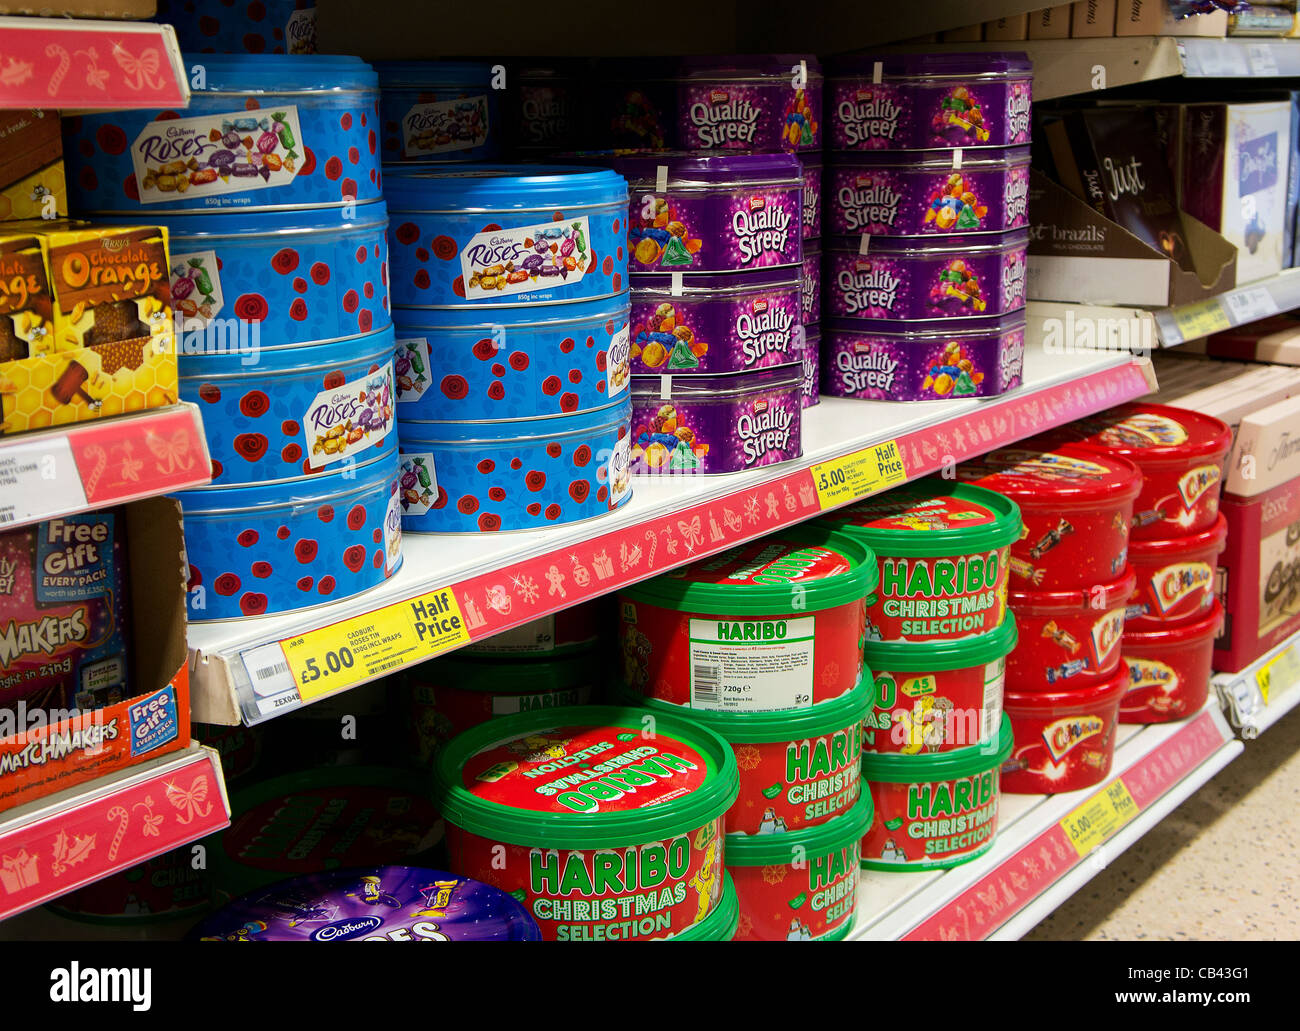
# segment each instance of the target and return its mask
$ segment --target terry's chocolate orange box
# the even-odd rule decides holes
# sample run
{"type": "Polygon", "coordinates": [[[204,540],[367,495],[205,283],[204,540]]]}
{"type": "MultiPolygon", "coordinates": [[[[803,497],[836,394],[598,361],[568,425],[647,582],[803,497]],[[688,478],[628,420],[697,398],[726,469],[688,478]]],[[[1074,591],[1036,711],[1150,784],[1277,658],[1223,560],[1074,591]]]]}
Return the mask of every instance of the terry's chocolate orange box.
{"type": "Polygon", "coordinates": [[[52,218],[67,211],[67,204],[59,118],[57,113],[30,109],[0,110],[0,220],[52,218]]]}

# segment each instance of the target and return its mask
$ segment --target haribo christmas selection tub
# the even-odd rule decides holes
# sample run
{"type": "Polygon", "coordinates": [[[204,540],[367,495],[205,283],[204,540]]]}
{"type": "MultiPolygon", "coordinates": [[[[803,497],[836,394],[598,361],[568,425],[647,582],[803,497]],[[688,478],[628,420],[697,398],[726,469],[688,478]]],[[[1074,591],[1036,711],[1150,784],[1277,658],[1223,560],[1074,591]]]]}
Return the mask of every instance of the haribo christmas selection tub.
{"type": "Polygon", "coordinates": [[[316,53],[316,0],[158,0],[156,20],[173,26],[183,53],[204,54],[219,53],[282,54],[299,55],[316,53]]]}
{"type": "Polygon", "coordinates": [[[475,422],[399,422],[404,474],[414,472],[413,463],[424,456],[437,478],[419,479],[401,497],[403,526],[418,532],[479,532],[527,529],[576,522],[613,511],[631,499],[628,438],[631,401],[626,396],[605,406],[572,415],[475,422]]]}
{"type": "MultiPolygon", "coordinates": [[[[689,715],[693,721],[712,730],[733,746],[739,771],[739,795],[725,818],[729,842],[748,835],[763,836],[798,831],[834,820],[852,809],[861,794],[860,773],[864,715],[870,706],[871,684],[866,680],[849,693],[831,701],[792,711],[753,712],[693,708],[689,715]]],[[[615,696],[620,704],[643,705],[650,713],[682,713],[674,703],[639,696],[625,687],[615,696]]]]}
{"type": "Polygon", "coordinates": [[[820,151],[822,144],[823,77],[819,63],[812,56],[782,55],[681,58],[677,80],[677,146],[692,151],[734,150],[755,152],[820,151]]]}
{"type": "Polygon", "coordinates": [[[393,387],[393,331],[390,327],[364,337],[266,348],[256,353],[218,353],[183,356],[181,363],[180,393],[183,400],[197,404],[204,416],[204,429],[213,464],[213,483],[218,486],[255,485],[299,478],[338,468],[393,445],[395,394],[393,387]]]}
{"type": "Polygon", "coordinates": [[[949,868],[972,860],[990,849],[995,837],[1001,790],[999,770],[1014,748],[1011,721],[1004,715],[995,748],[984,743],[936,755],[864,754],[862,772],[875,807],[875,819],[862,841],[862,867],[873,870],[902,871],[949,868]]]}
{"type": "Polygon", "coordinates": [[[502,890],[457,874],[417,866],[371,865],[342,870],[332,869],[282,881],[236,899],[201,921],[188,935],[189,941],[540,941],[539,928],[520,903],[502,890]]]}
{"type": "Polygon", "coordinates": [[[1068,445],[1040,446],[1033,442],[1000,449],[958,467],[958,477],[1014,498],[1020,508],[1026,532],[1011,544],[1010,582],[1024,589],[1082,588],[1112,580],[1123,572],[1130,553],[1128,539],[1134,501],[1142,489],[1142,473],[1129,461],[1068,445]]]}
{"type": "Polygon", "coordinates": [[[472,165],[448,169],[390,167],[384,194],[390,210],[390,244],[393,304],[404,307],[478,307],[610,298],[627,288],[626,226],[628,199],[626,182],[610,170],[561,167],[472,165]]]}
{"type": "Polygon", "coordinates": [[[1160,540],[1135,540],[1129,548],[1129,560],[1138,580],[1126,607],[1125,631],[1156,630],[1167,624],[1176,623],[1202,615],[1214,604],[1217,557],[1225,548],[1228,529],[1225,517],[1221,513],[1210,528],[1197,533],[1160,540]]]}
{"type": "Polygon", "coordinates": [[[1044,590],[1011,590],[1007,598],[1020,627],[1020,643],[1007,662],[1007,683],[1017,691],[1051,691],[1069,687],[1078,688],[1109,679],[1120,660],[1120,641],[1125,629],[1125,610],[1137,580],[1132,570],[1126,567],[1118,578],[1083,588],[1044,590]]]}
{"type": "Polygon", "coordinates": [[[827,395],[867,400],[922,401],[944,398],[997,396],[1021,385],[1023,376],[1025,317],[1019,312],[992,319],[957,319],[917,325],[902,322],[853,319],[831,319],[823,323],[824,343],[821,353],[822,389],[827,395]]]}
{"type": "Polygon", "coordinates": [[[1020,228],[1028,224],[1029,147],[1025,146],[974,153],[957,161],[947,152],[885,151],[834,156],[826,173],[827,235],[857,235],[902,236],[991,233],[1020,228]]]}
{"type": "Polygon", "coordinates": [[[791,362],[796,356],[796,331],[802,320],[799,269],[783,268],[753,272],[694,276],[679,285],[667,274],[637,274],[632,289],[631,339],[633,373],[729,373],[791,362]]]}
{"type": "Polygon", "coordinates": [[[1223,463],[1233,438],[1229,426],[1212,416],[1169,406],[1134,401],[1053,431],[1044,438],[1050,442],[1072,440],[1089,449],[1129,460],[1141,470],[1145,484],[1135,503],[1131,534],[1132,541],[1171,538],[1205,530],[1213,524],[1218,513],[1223,463]]]}
{"type": "Polygon", "coordinates": [[[1091,685],[1043,691],[1007,691],[1003,701],[1014,731],[1014,749],[1002,772],[1002,787],[1005,792],[1024,794],[1051,794],[1078,790],[1102,782],[1110,772],[1114,754],[1120,700],[1128,687],[1128,670],[1121,666],[1107,678],[1091,685]]]}
{"type": "Polygon", "coordinates": [[[373,456],[359,456],[354,464],[297,480],[252,486],[199,488],[178,494],[185,522],[185,539],[189,570],[187,613],[190,621],[225,619],[289,611],[350,597],[384,582],[401,563],[401,521],[398,497],[398,455],[391,443],[388,451],[373,456]]]}
{"type": "Polygon", "coordinates": [[[1224,609],[1216,600],[1208,611],[1196,618],[1147,630],[1126,630],[1122,643],[1122,657],[1129,674],[1128,686],[1120,704],[1120,722],[1145,724],[1177,720],[1193,714],[1203,707],[1209,695],[1212,656],[1215,638],[1224,620],[1224,609]]]}
{"type": "Polygon", "coordinates": [[[724,473],[770,465],[798,458],[802,453],[802,404],[804,372],[801,355],[795,362],[732,374],[636,376],[632,382],[632,427],[631,468],[634,473],[724,473]]]}
{"type": "Polygon", "coordinates": [[[858,55],[841,58],[827,72],[828,149],[836,151],[912,150],[1016,146],[1029,144],[1032,64],[1024,53],[981,53],[858,55]]]}
{"type": "Polygon", "coordinates": [[[709,916],[668,940],[673,941],[731,941],[735,939],[739,923],[739,902],[735,884],[730,874],[724,870],[723,875],[723,890],[721,899],[709,916]]]}
{"type": "Polygon", "coordinates": [[[386,61],[375,63],[380,85],[381,154],[383,162],[463,162],[495,160],[500,154],[503,131],[499,108],[500,89],[493,89],[493,65],[486,63],[444,61],[386,61]]]}
{"type": "Polygon", "coordinates": [[[950,751],[992,740],[999,731],[1007,656],[1017,645],[1017,623],[1009,614],[1000,626],[986,634],[958,641],[866,643],[863,658],[874,675],[874,699],[864,719],[863,750],[867,753],[896,753],[913,756],[950,751]]]}
{"type": "Polygon", "coordinates": [[[465,421],[530,418],[590,411],[626,396],[629,384],[629,296],[626,292],[609,298],[558,305],[518,305],[485,311],[476,308],[398,309],[394,313],[398,350],[395,366],[399,417],[403,420],[465,421]]]}
{"type": "Polygon", "coordinates": [[[262,211],[318,206],[350,206],[380,199],[377,78],[370,66],[356,58],[339,56],[220,55],[204,57],[202,85],[191,84],[191,104],[182,111],[131,110],[77,116],[64,121],[64,149],[70,211],[147,218],[153,211],[262,211]]]}
{"type": "Polygon", "coordinates": [[[910,483],[849,506],[819,521],[822,525],[851,537],[869,548],[879,566],[879,591],[867,611],[869,641],[949,641],[986,634],[1001,626],[1006,610],[1008,550],[1022,529],[1018,506],[1006,497],[982,488],[932,478],[910,483]]]}
{"type": "Polygon", "coordinates": [[[518,896],[541,927],[543,940],[616,940],[670,938],[706,920],[723,899],[723,817],[737,796],[737,766],[730,746],[710,730],[666,713],[653,714],[653,733],[645,733],[651,713],[635,708],[584,706],[502,717],[460,735],[443,749],[436,765],[440,804],[447,822],[450,866],[518,896]]]}
{"type": "Polygon", "coordinates": [[[863,672],[862,645],[865,605],[878,580],[874,558],[861,543],[816,528],[804,527],[751,542],[620,592],[622,682],[641,694],[688,708],[749,713],[800,710],[842,697],[856,687],[863,672]]]}
{"type": "Polygon", "coordinates": [[[785,834],[743,838],[728,835],[726,852],[727,870],[735,882],[740,902],[740,918],[736,941],[832,941],[844,938],[852,928],[860,873],[861,842],[874,817],[871,796],[865,792],[847,813],[821,825],[785,834]]]}
{"type": "Polygon", "coordinates": [[[911,321],[1002,316],[1022,309],[1026,302],[1026,262],[1028,235],[1023,229],[1004,233],[956,238],[894,237],[829,237],[825,242],[825,311],[827,318],[843,318],[911,321]]]}

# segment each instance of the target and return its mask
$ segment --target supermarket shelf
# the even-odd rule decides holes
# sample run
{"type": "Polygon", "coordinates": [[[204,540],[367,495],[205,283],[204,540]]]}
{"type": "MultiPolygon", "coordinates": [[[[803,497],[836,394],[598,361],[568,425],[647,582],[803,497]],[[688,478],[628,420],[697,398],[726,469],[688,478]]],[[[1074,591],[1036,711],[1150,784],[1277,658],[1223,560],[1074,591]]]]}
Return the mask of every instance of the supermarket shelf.
{"type": "Polygon", "coordinates": [[[863,870],[852,940],[978,940],[1019,938],[1168,814],[1243,750],[1213,699],[1199,714],[1179,723],[1121,728],[1112,776],[1099,787],[1053,796],[1002,796],[998,832],[992,849],[979,859],[946,871],[895,874],[863,870]],[[1088,823],[1076,818],[1086,812],[1088,823]]]}
{"type": "Polygon", "coordinates": [[[0,108],[17,109],[107,110],[186,107],[189,101],[189,84],[174,31],[170,25],[136,22],[20,17],[0,17],[0,38],[4,44],[0,59],[0,108]]]}
{"type": "Polygon", "coordinates": [[[1052,354],[1026,347],[1025,386],[1001,398],[904,405],[827,399],[806,413],[803,458],[797,462],[718,477],[654,477],[636,480],[632,502],[597,523],[533,532],[462,537],[407,535],[403,568],[388,583],[360,597],[296,614],[190,625],[194,719],[215,723],[255,722],[613,590],[794,523],[1037,432],[1145,394],[1155,387],[1150,363],[1112,352],[1052,354]],[[338,663],[342,647],[351,647],[351,666],[338,663]]]}
{"type": "Polygon", "coordinates": [[[1300,308],[1300,268],[1286,269],[1274,277],[1242,285],[1224,293],[1193,304],[1159,310],[1153,313],[1160,341],[1166,347],[1173,346],[1217,332],[1264,319],[1271,315],[1300,308]]]}
{"type": "Polygon", "coordinates": [[[30,908],[229,826],[229,810],[218,754],[209,747],[192,745],[188,749],[155,759],[0,814],[0,920],[30,908]]]}
{"type": "Polygon", "coordinates": [[[185,403],[116,418],[76,424],[49,430],[0,438],[0,527],[9,528],[94,508],[100,508],[207,483],[210,477],[210,462],[197,406],[185,403]]]}
{"type": "Polygon", "coordinates": [[[1300,634],[1297,634],[1238,673],[1222,673],[1213,675],[1212,682],[1229,721],[1245,740],[1252,740],[1283,717],[1300,703],[1300,634]]]}

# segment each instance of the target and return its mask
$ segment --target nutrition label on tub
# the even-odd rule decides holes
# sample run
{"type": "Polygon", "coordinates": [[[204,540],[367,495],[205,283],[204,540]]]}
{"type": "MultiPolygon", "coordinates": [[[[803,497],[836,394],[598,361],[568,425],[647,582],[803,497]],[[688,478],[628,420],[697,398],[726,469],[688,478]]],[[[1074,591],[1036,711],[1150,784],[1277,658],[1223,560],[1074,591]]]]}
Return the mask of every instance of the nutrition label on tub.
{"type": "Polygon", "coordinates": [[[690,619],[691,706],[699,709],[737,711],[767,711],[806,708],[812,704],[815,616],[783,620],[690,619]]]}

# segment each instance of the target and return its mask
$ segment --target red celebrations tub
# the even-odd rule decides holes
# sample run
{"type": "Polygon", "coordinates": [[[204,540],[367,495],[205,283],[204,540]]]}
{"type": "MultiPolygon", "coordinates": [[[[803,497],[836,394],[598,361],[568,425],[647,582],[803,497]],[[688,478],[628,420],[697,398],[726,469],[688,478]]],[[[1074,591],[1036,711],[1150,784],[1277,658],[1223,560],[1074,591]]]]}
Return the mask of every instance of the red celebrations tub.
{"type": "Polygon", "coordinates": [[[624,590],[620,595],[623,682],[640,694],[695,709],[740,712],[800,710],[845,695],[857,685],[863,671],[862,648],[866,603],[876,583],[874,556],[858,542],[815,528],[803,527],[739,546],[685,568],[624,590]]]}
{"type": "Polygon", "coordinates": [[[1226,546],[1227,522],[1221,514],[1209,529],[1189,535],[1158,540],[1135,541],[1130,550],[1130,561],[1138,579],[1127,609],[1125,631],[1160,629],[1164,625],[1195,618],[1207,612],[1214,603],[1216,559],[1226,546]]]}
{"type": "Polygon", "coordinates": [[[1149,630],[1126,631],[1122,643],[1123,659],[1129,674],[1129,686],[1120,704],[1120,722],[1142,724],[1173,721],[1194,714],[1204,706],[1209,693],[1213,644],[1224,617],[1223,607],[1216,601],[1204,615],[1182,623],[1149,630]]]}
{"type": "Polygon", "coordinates": [[[750,837],[728,836],[726,849],[727,869],[735,883],[740,903],[740,916],[735,941],[822,941],[843,939],[852,928],[859,877],[861,840],[873,820],[871,797],[865,794],[846,814],[826,823],[797,832],[750,837]]]}
{"type": "Polygon", "coordinates": [[[1097,453],[1065,443],[1050,450],[1024,446],[1001,449],[958,467],[958,477],[1012,498],[1019,505],[1025,530],[1011,546],[1008,581],[1015,587],[1040,589],[1077,588],[1112,580],[1124,570],[1134,501],[1142,489],[1142,474],[1129,460],[1097,453]]]}
{"type": "Polygon", "coordinates": [[[867,664],[874,673],[874,701],[863,722],[863,750],[868,753],[898,753],[913,756],[950,751],[995,739],[1001,724],[1006,657],[1016,645],[1017,625],[1009,615],[1001,626],[987,634],[957,642],[891,643],[868,643],[863,650],[867,664]]]}
{"type": "Polygon", "coordinates": [[[874,641],[946,641],[981,635],[999,627],[1006,609],[1008,550],[1021,532],[1020,513],[1015,501],[983,488],[931,478],[906,485],[850,506],[819,522],[867,544],[879,561],[880,587],[875,603],[868,608],[868,639],[874,641]]]}
{"type": "Polygon", "coordinates": [[[737,765],[730,746],[711,731],[673,715],[632,708],[587,706],[520,714],[481,725],[453,740],[442,752],[435,770],[447,823],[451,867],[517,896],[540,925],[544,940],[604,941],[672,938],[706,920],[723,900],[723,816],[737,797],[737,765]]]}
{"type": "Polygon", "coordinates": [[[875,820],[862,841],[862,866],[874,870],[914,870],[947,868],[969,861],[989,850],[995,836],[1000,795],[1000,768],[1013,749],[1011,722],[1004,715],[997,741],[932,756],[863,754],[863,771],[875,808],[875,820]]]}
{"type": "Polygon", "coordinates": [[[1120,700],[1128,686],[1128,669],[1120,668],[1106,680],[1082,687],[1051,691],[1006,692],[1004,704],[1014,730],[1014,749],[1002,772],[1002,787],[1007,792],[1025,794],[1051,794],[1081,789],[1101,782],[1109,773],[1113,759],[1120,700]]]}
{"type": "Polygon", "coordinates": [[[1086,589],[1043,591],[1010,591],[1008,600],[1020,628],[1020,642],[1008,659],[1007,682],[1014,690],[1047,691],[1081,687],[1109,679],[1120,662],[1120,639],[1124,632],[1126,607],[1137,579],[1127,567],[1121,577],[1086,589]]]}
{"type": "Polygon", "coordinates": [[[1134,541],[1178,536],[1210,528],[1218,512],[1223,463],[1232,441],[1229,426],[1214,417],[1170,406],[1132,402],[1064,427],[1045,438],[1053,442],[1073,438],[1089,449],[1128,459],[1141,469],[1145,484],[1135,504],[1131,535],[1134,541]]]}

